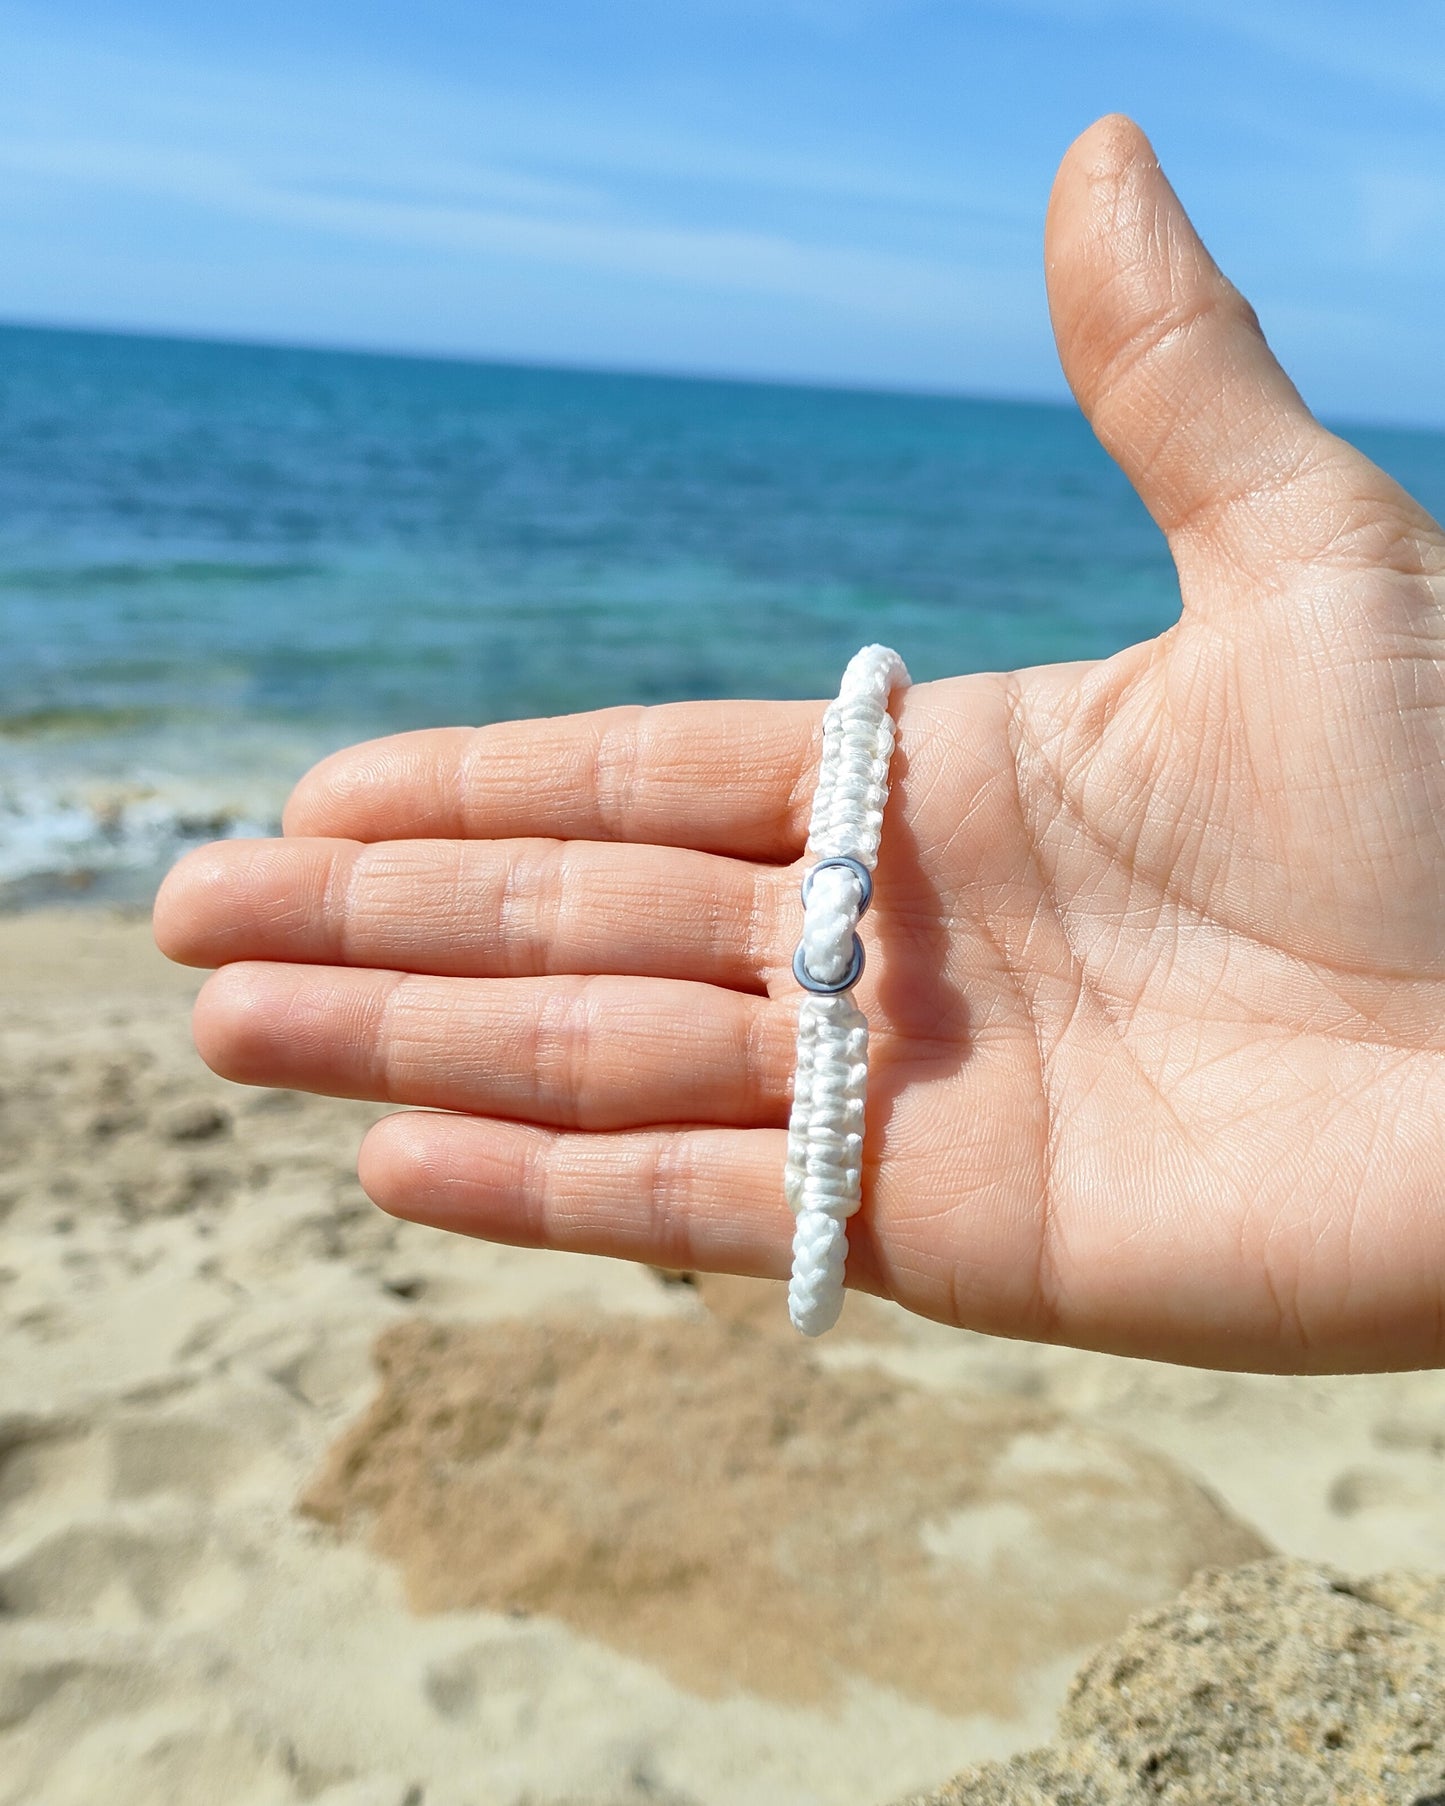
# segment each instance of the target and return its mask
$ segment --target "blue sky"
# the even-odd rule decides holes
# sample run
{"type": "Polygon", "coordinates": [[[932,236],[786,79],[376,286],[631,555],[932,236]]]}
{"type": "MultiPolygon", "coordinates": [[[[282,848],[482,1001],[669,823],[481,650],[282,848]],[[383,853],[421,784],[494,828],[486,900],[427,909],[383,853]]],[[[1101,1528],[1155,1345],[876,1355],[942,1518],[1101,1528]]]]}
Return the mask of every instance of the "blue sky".
{"type": "Polygon", "coordinates": [[[936,0],[346,0],[239,0],[225,7],[143,0],[0,1],[0,317],[560,362],[1054,397],[1065,394],[1048,330],[1039,247],[1049,180],[1066,143],[1097,114],[1123,108],[1143,123],[1216,255],[1257,305],[1268,334],[1314,406],[1333,417],[1445,425],[1445,13],[1439,0],[1031,0],[992,5],[936,0]]]}

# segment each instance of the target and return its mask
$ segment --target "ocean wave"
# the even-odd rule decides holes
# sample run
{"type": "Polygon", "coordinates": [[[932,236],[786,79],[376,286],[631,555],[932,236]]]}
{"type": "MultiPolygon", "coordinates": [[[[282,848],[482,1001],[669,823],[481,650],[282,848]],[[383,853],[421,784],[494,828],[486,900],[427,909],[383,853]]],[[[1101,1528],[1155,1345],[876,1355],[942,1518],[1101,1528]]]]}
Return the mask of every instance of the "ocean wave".
{"type": "Polygon", "coordinates": [[[129,706],[54,705],[0,715],[0,740],[33,740],[132,732],[138,729],[164,724],[174,717],[175,711],[129,706]]]}
{"type": "Polygon", "coordinates": [[[60,897],[94,893],[100,897],[144,898],[181,854],[209,840],[267,835],[279,832],[279,804],[225,796],[192,783],[170,793],[154,785],[135,783],[83,785],[14,784],[0,789],[0,906],[17,907],[60,897]]]}

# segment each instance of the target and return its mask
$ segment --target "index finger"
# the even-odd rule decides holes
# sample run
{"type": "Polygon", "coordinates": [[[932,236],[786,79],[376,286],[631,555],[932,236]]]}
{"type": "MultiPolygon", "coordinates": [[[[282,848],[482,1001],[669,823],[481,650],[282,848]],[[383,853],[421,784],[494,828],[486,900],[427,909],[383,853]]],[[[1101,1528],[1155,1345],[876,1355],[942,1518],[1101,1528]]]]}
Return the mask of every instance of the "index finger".
{"type": "Polygon", "coordinates": [[[287,834],[358,839],[549,837],[681,846],[744,858],[789,862],[803,851],[821,740],[822,703],[726,701],[621,707],[558,718],[417,731],[363,743],[329,756],[300,781],[285,811],[287,834]]]}

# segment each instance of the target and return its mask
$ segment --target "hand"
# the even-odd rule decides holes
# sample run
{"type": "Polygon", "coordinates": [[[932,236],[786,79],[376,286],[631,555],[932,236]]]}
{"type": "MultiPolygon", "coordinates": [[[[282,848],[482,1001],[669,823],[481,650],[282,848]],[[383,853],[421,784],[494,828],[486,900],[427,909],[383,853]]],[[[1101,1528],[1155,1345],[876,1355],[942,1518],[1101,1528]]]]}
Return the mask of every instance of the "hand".
{"type": "MultiPolygon", "coordinates": [[[[1115,117],[1092,126],[1064,158],[1049,209],[1046,270],[1059,354],[1080,404],[1166,534],[1181,578],[1183,618],[1161,637],[1104,661],[917,685],[899,701],[900,739],[860,998],[874,1033],[863,1210],[850,1226],[849,1280],[932,1317],[988,1331],[1217,1366],[1329,1370],[1445,1361],[1445,535],[1389,478],[1313,419],[1269,352],[1250,309],[1211,263],[1137,128],[1115,117]]],[[[301,782],[280,841],[218,844],[184,860],[161,890],[156,934],[172,958],[221,969],[200,993],[195,1034],[207,1062],[234,1079],[429,1106],[380,1121],[360,1153],[362,1183],[386,1210],[467,1234],[691,1267],[783,1276],[792,1232],[781,1183],[797,994],[790,967],[822,705],[719,702],[404,735],[338,753],[301,782]]]]}

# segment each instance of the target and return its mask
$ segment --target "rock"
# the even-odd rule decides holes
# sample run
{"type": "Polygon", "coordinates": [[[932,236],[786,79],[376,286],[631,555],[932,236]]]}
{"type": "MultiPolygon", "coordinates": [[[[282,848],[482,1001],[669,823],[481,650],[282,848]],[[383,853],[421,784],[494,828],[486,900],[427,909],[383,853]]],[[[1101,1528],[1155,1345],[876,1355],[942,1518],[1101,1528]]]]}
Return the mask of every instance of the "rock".
{"type": "Polygon", "coordinates": [[[231,1119],[228,1112],[209,1101],[196,1099],[178,1103],[161,1114],[158,1126],[163,1137],[169,1141],[178,1143],[210,1140],[228,1132],[231,1126],[231,1119]]]}
{"type": "Polygon", "coordinates": [[[1445,1580],[1396,1573],[1361,1583],[1303,1561],[1279,1558],[1199,1574],[1172,1605],[1144,1612],[1087,1662],[1072,1684],[1053,1745],[1003,1763],[985,1763],[903,1806],[1111,1806],[1158,1801],[1183,1806],[1445,1806],[1445,1580]]]}

